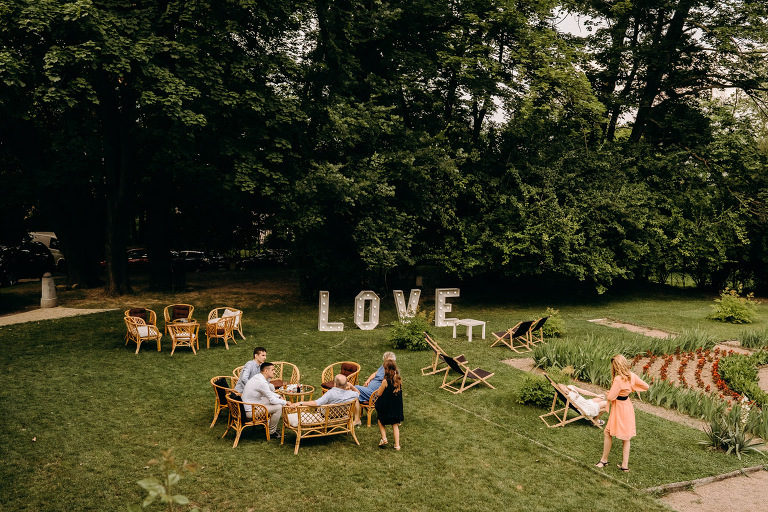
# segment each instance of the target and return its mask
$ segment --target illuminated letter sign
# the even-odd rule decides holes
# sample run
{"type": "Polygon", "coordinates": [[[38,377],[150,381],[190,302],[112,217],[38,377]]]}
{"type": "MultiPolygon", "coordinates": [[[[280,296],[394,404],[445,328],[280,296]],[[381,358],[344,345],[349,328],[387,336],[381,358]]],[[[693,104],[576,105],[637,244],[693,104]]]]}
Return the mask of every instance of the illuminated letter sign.
{"type": "Polygon", "coordinates": [[[446,313],[452,312],[452,305],[446,302],[446,297],[458,297],[461,291],[457,288],[439,288],[435,290],[435,326],[438,327],[452,326],[454,321],[458,318],[446,318],[446,313]]]}
{"type": "Polygon", "coordinates": [[[318,331],[343,331],[343,323],[340,322],[328,323],[329,301],[329,291],[319,291],[319,308],[318,331]]]}
{"type": "Polygon", "coordinates": [[[372,291],[362,291],[356,296],[355,303],[355,324],[362,330],[372,330],[379,324],[379,308],[380,298],[372,291]],[[367,301],[371,301],[369,320],[365,322],[365,306],[367,301]]]}
{"type": "Polygon", "coordinates": [[[409,299],[406,307],[403,290],[393,290],[398,317],[401,322],[407,322],[409,318],[413,317],[416,313],[420,296],[421,289],[411,289],[409,299]]]}

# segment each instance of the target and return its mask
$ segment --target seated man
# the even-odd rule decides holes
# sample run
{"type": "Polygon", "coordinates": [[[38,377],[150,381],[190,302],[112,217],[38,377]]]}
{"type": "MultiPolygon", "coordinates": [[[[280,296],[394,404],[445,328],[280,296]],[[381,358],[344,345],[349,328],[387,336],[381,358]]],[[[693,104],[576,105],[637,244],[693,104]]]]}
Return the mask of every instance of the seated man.
{"type": "Polygon", "coordinates": [[[260,374],[260,365],[266,361],[267,354],[266,353],[266,349],[262,347],[255,347],[253,353],[253,359],[249,361],[244,365],[234,389],[238,393],[242,394],[246,384],[252,378],[260,374]]]}
{"type": "Polygon", "coordinates": [[[357,399],[360,392],[356,387],[348,383],[345,375],[337,374],[334,379],[334,387],[316,400],[310,401],[302,401],[294,404],[298,406],[318,406],[343,403],[357,399]]]}
{"type": "MultiPolygon", "coordinates": [[[[588,416],[594,418],[608,411],[608,403],[605,399],[605,395],[599,395],[573,385],[557,384],[558,388],[562,392],[588,416]],[[583,394],[591,396],[595,398],[589,400],[580,395],[583,394]]],[[[602,420],[598,420],[598,424],[603,424],[602,420]]]]}
{"type": "MultiPolygon", "coordinates": [[[[260,365],[260,374],[250,379],[246,385],[241,396],[243,402],[260,404],[266,407],[270,415],[269,429],[271,436],[278,436],[278,432],[277,428],[282,414],[282,406],[290,403],[282,398],[269,387],[269,380],[274,378],[275,369],[273,364],[269,362],[265,362],[260,365]]],[[[249,419],[252,413],[251,409],[246,406],[246,414],[249,419]]]]}
{"type": "MultiPolygon", "coordinates": [[[[337,374],[334,379],[334,387],[316,400],[296,402],[295,406],[318,406],[338,404],[349,402],[358,398],[360,392],[355,386],[347,382],[347,377],[341,374],[337,374]]],[[[307,416],[302,420],[306,422],[308,418],[316,418],[309,421],[323,422],[324,416],[322,412],[318,411],[313,415],[307,416]]],[[[287,418],[294,428],[298,423],[298,413],[289,413],[287,418]]]]}

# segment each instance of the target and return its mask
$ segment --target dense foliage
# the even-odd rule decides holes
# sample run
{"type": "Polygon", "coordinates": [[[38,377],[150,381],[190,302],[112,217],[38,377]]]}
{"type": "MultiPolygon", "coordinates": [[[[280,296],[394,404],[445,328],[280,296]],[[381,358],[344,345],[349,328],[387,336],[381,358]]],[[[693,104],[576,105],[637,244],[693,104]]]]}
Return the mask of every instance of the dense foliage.
{"type": "MultiPolygon", "coordinates": [[[[123,254],[128,243],[147,244],[155,286],[169,284],[169,248],[244,249],[260,242],[259,229],[272,232],[270,243],[290,248],[308,295],[321,288],[349,289],[412,278],[422,266],[435,266],[457,277],[485,275],[553,282],[583,282],[599,292],[622,280],[664,281],[674,272],[692,276],[696,284],[721,288],[733,281],[768,286],[768,172],[765,45],[768,40],[764,1],[606,2],[602,0],[358,1],[210,2],[204,0],[35,2],[0,0],[0,177],[7,188],[2,217],[29,228],[56,230],[67,252],[71,284],[95,285],[99,259],[106,258],[108,292],[121,293],[129,289],[123,254]],[[582,37],[558,30],[558,21],[569,12],[594,29],[582,37]],[[740,93],[713,99],[712,89],[726,87],[740,93]]],[[[4,228],[0,236],[17,236],[16,230],[4,228]]]]}

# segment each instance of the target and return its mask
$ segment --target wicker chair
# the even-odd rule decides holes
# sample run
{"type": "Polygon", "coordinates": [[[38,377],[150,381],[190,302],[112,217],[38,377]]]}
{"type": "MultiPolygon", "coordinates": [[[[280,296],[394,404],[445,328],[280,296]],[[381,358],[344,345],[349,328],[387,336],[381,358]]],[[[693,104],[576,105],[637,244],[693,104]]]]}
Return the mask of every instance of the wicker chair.
{"type": "Polygon", "coordinates": [[[162,334],[156,326],[146,324],[140,317],[126,316],[124,318],[127,330],[126,337],[126,346],[130,340],[137,344],[135,353],[138,354],[140,346],[143,341],[155,340],[157,344],[157,350],[161,351],[161,340],[162,334]]]}
{"type": "Polygon", "coordinates": [[[278,388],[286,384],[300,384],[300,373],[297,366],[288,362],[278,361],[273,363],[275,368],[274,378],[269,381],[277,388],[278,388]]]}
{"type": "Polygon", "coordinates": [[[233,376],[237,378],[239,381],[240,375],[244,367],[244,365],[238,367],[233,370],[233,376]]]}
{"type": "Polygon", "coordinates": [[[165,332],[168,333],[168,325],[172,322],[180,320],[191,321],[194,310],[194,306],[187,304],[174,304],[164,307],[164,314],[165,332]]]}
{"type": "Polygon", "coordinates": [[[327,405],[318,407],[306,406],[284,406],[282,417],[281,444],[285,443],[285,429],[293,431],[296,435],[296,441],[294,454],[298,453],[301,439],[350,433],[358,446],[360,444],[356,436],[353,424],[353,410],[356,400],[339,404],[327,405]]]}
{"type": "Polygon", "coordinates": [[[222,438],[226,436],[230,428],[234,428],[236,432],[236,437],[233,445],[233,449],[237,446],[243,430],[247,427],[261,425],[265,426],[266,438],[268,442],[270,440],[269,423],[270,415],[267,409],[264,405],[252,403],[247,403],[240,400],[238,395],[231,390],[226,394],[226,398],[229,409],[229,417],[228,426],[222,438]],[[247,418],[246,411],[250,408],[251,412],[251,419],[247,418]]]}
{"type": "Polygon", "coordinates": [[[211,378],[210,382],[215,392],[215,398],[214,417],[212,422],[210,428],[214,426],[222,409],[227,409],[228,407],[226,396],[229,391],[232,391],[237,381],[236,378],[228,376],[218,376],[211,378]]]}
{"type": "Polygon", "coordinates": [[[372,414],[375,410],[375,404],[379,397],[378,390],[375,390],[371,395],[368,401],[363,402],[359,402],[362,411],[366,413],[367,417],[367,427],[371,427],[371,418],[372,414]]]}
{"type": "Polygon", "coordinates": [[[347,377],[347,382],[353,385],[357,384],[359,372],[361,368],[357,362],[343,361],[331,364],[324,369],[321,376],[321,384],[322,394],[325,394],[326,392],[334,387],[334,379],[337,374],[341,373],[347,377]]]}
{"type": "MultiPolygon", "coordinates": [[[[138,307],[136,308],[132,308],[125,311],[124,316],[131,316],[141,318],[148,325],[157,325],[157,317],[156,313],[152,310],[145,308],[138,307]]],[[[129,339],[129,335],[127,332],[125,337],[126,341],[129,339]]]]}
{"type": "Polygon", "coordinates": [[[199,351],[199,338],[198,334],[200,325],[196,322],[188,322],[184,323],[176,322],[171,322],[167,326],[172,342],[172,350],[171,355],[173,355],[175,348],[184,346],[192,348],[193,354],[196,354],[196,347],[199,351]]]}
{"type": "Polygon", "coordinates": [[[207,348],[210,348],[210,338],[216,339],[216,343],[220,338],[224,341],[226,349],[228,350],[228,340],[232,341],[236,344],[234,337],[234,327],[236,319],[240,316],[236,314],[231,314],[227,312],[234,311],[230,308],[217,308],[209,312],[206,326],[207,348]]]}

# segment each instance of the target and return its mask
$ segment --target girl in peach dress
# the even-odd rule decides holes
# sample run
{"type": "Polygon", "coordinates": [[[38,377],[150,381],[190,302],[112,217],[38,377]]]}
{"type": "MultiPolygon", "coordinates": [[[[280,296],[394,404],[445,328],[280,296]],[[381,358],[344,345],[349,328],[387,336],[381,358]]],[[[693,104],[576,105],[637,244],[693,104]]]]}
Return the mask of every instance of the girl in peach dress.
{"type": "Polygon", "coordinates": [[[622,462],[618,467],[623,471],[629,471],[628,462],[630,447],[630,439],[636,435],[635,415],[633,406],[628,396],[634,391],[648,391],[649,385],[631,371],[626,359],[623,355],[619,354],[612,358],[611,363],[612,385],[605,398],[610,403],[610,415],[604,430],[604,446],[602,456],[596,466],[602,468],[608,464],[608,458],[612,445],[612,437],[616,437],[623,441],[622,462]]]}

